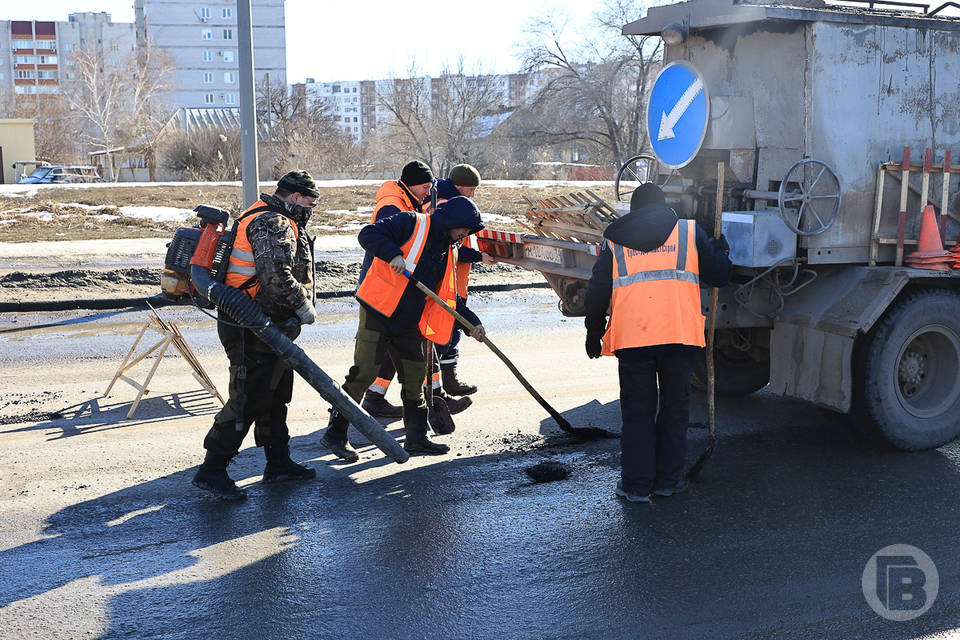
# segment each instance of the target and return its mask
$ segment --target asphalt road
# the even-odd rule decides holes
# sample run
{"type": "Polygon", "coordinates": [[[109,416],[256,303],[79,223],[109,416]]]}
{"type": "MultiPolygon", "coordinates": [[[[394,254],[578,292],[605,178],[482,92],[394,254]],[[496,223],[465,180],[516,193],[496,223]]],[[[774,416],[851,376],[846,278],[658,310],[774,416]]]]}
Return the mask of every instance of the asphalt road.
{"type": "MultiPolygon", "coordinates": [[[[124,419],[136,391],[121,382],[110,398],[99,398],[132,343],[143,312],[0,315],[0,638],[884,638],[951,637],[960,620],[960,557],[955,551],[960,523],[954,499],[960,487],[957,446],[910,454],[875,449],[859,441],[843,421],[812,406],[763,394],[717,403],[721,441],[700,482],[685,494],[646,505],[628,505],[612,493],[618,476],[618,440],[579,444],[564,436],[496,358],[475,342],[465,343],[462,377],[481,386],[473,407],[458,417],[450,455],[393,464],[367,445],[358,464],[340,465],[319,443],[318,429],[326,422],[326,404],[299,380],[290,413],[293,456],[318,468],[317,481],[289,486],[261,485],[262,456],[249,439],[229,472],[251,492],[245,503],[226,503],[208,498],[189,484],[202,455],[201,442],[218,404],[202,392],[179,357],[162,361],[148,397],[130,420],[124,419]],[[909,622],[889,622],[869,609],[860,587],[864,565],[877,550],[894,543],[912,544],[929,554],[939,571],[939,594],[928,612],[909,622]],[[531,484],[522,469],[545,459],[569,463],[573,472],[564,482],[531,484]]],[[[491,338],[512,357],[538,390],[575,425],[619,428],[616,362],[585,358],[581,320],[561,318],[548,294],[526,292],[474,300],[491,338]]],[[[321,322],[307,329],[299,344],[337,380],[349,368],[355,319],[350,302],[323,303],[321,322]]],[[[226,387],[225,362],[210,321],[188,310],[163,309],[164,317],[177,322],[220,389],[226,387]]],[[[690,462],[706,444],[703,431],[690,429],[690,462]]],[[[703,397],[696,395],[693,420],[704,419],[703,397]]],[[[142,381],[151,363],[131,372],[142,381]]]]}

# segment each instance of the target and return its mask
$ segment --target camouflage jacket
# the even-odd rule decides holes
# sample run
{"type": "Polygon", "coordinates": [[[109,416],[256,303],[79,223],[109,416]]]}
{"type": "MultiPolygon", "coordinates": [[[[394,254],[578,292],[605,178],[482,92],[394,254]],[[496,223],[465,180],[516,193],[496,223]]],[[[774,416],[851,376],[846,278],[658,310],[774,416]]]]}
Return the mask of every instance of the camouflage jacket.
{"type": "Polygon", "coordinates": [[[286,211],[283,201],[273,195],[261,194],[260,199],[275,210],[258,215],[247,227],[247,235],[253,251],[257,277],[261,286],[256,300],[265,313],[277,320],[292,317],[305,300],[312,298],[312,253],[311,248],[312,240],[306,231],[304,221],[295,221],[286,211]],[[290,223],[296,224],[300,230],[296,236],[290,223]]]}

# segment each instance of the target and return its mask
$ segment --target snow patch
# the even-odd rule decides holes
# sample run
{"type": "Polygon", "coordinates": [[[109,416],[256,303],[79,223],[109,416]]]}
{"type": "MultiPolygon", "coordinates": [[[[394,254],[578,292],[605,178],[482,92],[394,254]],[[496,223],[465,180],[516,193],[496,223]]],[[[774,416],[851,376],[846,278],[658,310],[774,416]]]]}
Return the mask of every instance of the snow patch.
{"type": "Polygon", "coordinates": [[[19,216],[24,217],[29,217],[36,218],[45,222],[52,222],[54,214],[48,211],[40,211],[38,212],[34,212],[20,213],[19,216]]]}
{"type": "Polygon", "coordinates": [[[181,208],[160,206],[123,206],[119,208],[122,215],[129,217],[141,219],[148,219],[158,222],[162,222],[183,221],[196,215],[193,211],[188,211],[181,208]]]}

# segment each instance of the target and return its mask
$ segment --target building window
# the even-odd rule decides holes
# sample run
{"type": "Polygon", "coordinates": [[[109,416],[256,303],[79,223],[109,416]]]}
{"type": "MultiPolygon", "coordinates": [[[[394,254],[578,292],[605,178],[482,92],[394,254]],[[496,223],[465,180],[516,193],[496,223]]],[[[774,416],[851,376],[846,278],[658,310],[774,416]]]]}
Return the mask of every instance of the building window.
{"type": "Polygon", "coordinates": [[[38,91],[36,85],[15,85],[15,92],[19,94],[34,94],[38,91]]]}
{"type": "Polygon", "coordinates": [[[35,79],[35,72],[32,70],[15,70],[15,77],[18,79],[35,79]]]}
{"type": "Polygon", "coordinates": [[[40,79],[57,79],[57,71],[53,70],[39,70],[36,76],[40,79]]]}
{"type": "Polygon", "coordinates": [[[28,40],[13,40],[12,49],[34,49],[33,40],[28,40]]]}
{"type": "Polygon", "coordinates": [[[27,56],[21,55],[16,57],[16,64],[35,64],[35,56],[27,56]]]}
{"type": "Polygon", "coordinates": [[[74,49],[74,45],[72,43],[68,43],[64,47],[66,51],[71,51],[74,49]]]}
{"type": "Polygon", "coordinates": [[[203,83],[208,84],[210,84],[214,82],[214,74],[211,72],[204,72],[203,75],[203,83]]]}
{"type": "Polygon", "coordinates": [[[205,62],[212,62],[213,60],[213,54],[211,50],[203,50],[202,55],[202,60],[205,62]]]}
{"type": "Polygon", "coordinates": [[[231,93],[232,94],[226,94],[225,99],[225,103],[229,105],[233,105],[236,104],[236,95],[231,93]]]}
{"type": "Polygon", "coordinates": [[[233,62],[234,60],[234,51],[232,50],[227,50],[223,51],[223,56],[224,62],[233,62]]]}
{"type": "Polygon", "coordinates": [[[214,94],[212,93],[208,93],[204,95],[204,103],[207,104],[213,104],[214,102],[214,94]]]}
{"type": "Polygon", "coordinates": [[[226,40],[232,40],[233,38],[232,29],[223,29],[223,39],[226,40]]]}
{"type": "Polygon", "coordinates": [[[201,32],[201,39],[204,40],[211,40],[212,38],[212,30],[208,29],[203,29],[201,32]]]}
{"type": "Polygon", "coordinates": [[[200,18],[203,20],[208,20],[211,16],[211,12],[209,7],[201,7],[200,10],[200,18]]]}
{"type": "Polygon", "coordinates": [[[44,49],[51,50],[55,49],[56,45],[55,40],[38,40],[36,43],[36,49],[44,49]]]}
{"type": "Polygon", "coordinates": [[[57,56],[53,55],[42,55],[38,57],[39,59],[39,64],[57,64],[57,56]]]}
{"type": "Polygon", "coordinates": [[[231,19],[232,17],[232,8],[228,7],[224,7],[223,9],[222,7],[222,18],[227,19],[231,19]]]}
{"type": "Polygon", "coordinates": [[[229,84],[233,84],[235,81],[235,76],[234,72],[230,71],[228,72],[224,72],[223,78],[225,83],[229,84]]]}

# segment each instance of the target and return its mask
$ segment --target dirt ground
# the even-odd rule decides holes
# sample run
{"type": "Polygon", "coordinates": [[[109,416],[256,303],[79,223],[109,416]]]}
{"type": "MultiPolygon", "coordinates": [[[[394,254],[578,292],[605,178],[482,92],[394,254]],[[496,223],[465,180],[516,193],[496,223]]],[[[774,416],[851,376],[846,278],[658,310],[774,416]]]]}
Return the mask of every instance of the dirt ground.
{"type": "MultiPolygon", "coordinates": [[[[218,207],[236,213],[240,210],[241,192],[238,186],[202,185],[151,185],[131,187],[120,186],[82,189],[72,188],[46,188],[21,194],[0,194],[0,242],[31,242],[40,241],[164,237],[184,223],[177,220],[166,221],[122,215],[120,207],[173,207],[189,211],[201,203],[218,207]]],[[[369,220],[378,186],[374,185],[323,187],[309,229],[313,234],[354,233],[369,220]]],[[[580,189],[569,186],[545,187],[480,187],[474,197],[482,213],[492,217],[488,224],[505,231],[523,231],[525,196],[532,200],[569,194],[580,189]]],[[[612,187],[589,187],[601,197],[613,201],[612,187]]]]}

